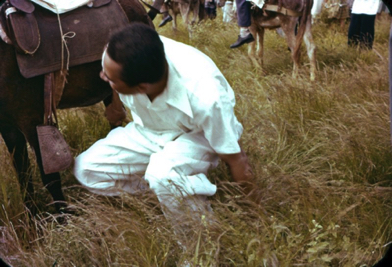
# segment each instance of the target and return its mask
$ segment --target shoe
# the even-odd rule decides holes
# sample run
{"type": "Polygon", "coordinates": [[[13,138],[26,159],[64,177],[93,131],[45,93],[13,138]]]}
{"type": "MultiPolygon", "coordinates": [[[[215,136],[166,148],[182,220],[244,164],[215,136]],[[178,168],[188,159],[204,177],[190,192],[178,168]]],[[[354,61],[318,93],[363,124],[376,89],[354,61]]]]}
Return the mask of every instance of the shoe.
{"type": "Polygon", "coordinates": [[[255,40],[252,34],[250,32],[247,36],[243,37],[242,38],[239,34],[237,41],[234,44],[230,45],[230,48],[236,48],[242,46],[244,44],[252,42],[255,40]]]}
{"type": "Polygon", "coordinates": [[[158,27],[162,27],[168,23],[169,22],[173,20],[172,16],[168,14],[168,15],[163,18],[161,22],[158,26],[158,27]]]}

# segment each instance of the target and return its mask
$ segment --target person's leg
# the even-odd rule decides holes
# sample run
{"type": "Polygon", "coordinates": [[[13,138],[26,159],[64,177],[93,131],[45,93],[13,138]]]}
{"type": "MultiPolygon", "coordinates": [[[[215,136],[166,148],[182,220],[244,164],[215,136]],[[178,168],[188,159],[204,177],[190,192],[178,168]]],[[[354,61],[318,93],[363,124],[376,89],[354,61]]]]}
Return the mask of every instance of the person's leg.
{"type": "Polygon", "coordinates": [[[251,14],[250,12],[251,4],[249,1],[243,0],[236,0],[237,12],[238,26],[245,28],[248,28],[251,24],[251,14]]]}
{"type": "Polygon", "coordinates": [[[152,21],[153,20],[154,20],[157,14],[160,13],[161,8],[163,5],[165,0],[154,0],[152,6],[149,7],[153,7],[148,11],[148,14],[152,21]]]}
{"type": "Polygon", "coordinates": [[[119,127],[111,131],[106,138],[99,140],[87,150],[79,155],[75,160],[73,171],[75,176],[81,184],[94,193],[106,195],[118,195],[123,191],[134,194],[143,189],[147,186],[143,176],[149,162],[151,154],[156,152],[162,148],[156,144],[151,142],[144,137],[142,133],[138,130],[138,126],[131,122],[125,127],[119,127]]]}
{"type": "Polygon", "coordinates": [[[172,16],[171,16],[168,11],[170,9],[168,8],[166,3],[164,3],[164,4],[161,9],[162,10],[160,10],[163,17],[161,23],[160,22],[159,27],[163,27],[165,25],[169,22],[173,20],[172,16]]]}
{"type": "Polygon", "coordinates": [[[215,0],[206,0],[205,3],[204,8],[207,14],[208,18],[212,19],[216,18],[216,5],[215,0]]]}
{"type": "Polygon", "coordinates": [[[374,39],[375,29],[375,25],[376,15],[367,15],[363,14],[362,17],[360,28],[360,43],[362,48],[368,49],[372,49],[372,47],[374,39]]]}
{"type": "Polygon", "coordinates": [[[202,134],[185,134],[181,136],[174,141],[167,143],[164,148],[160,151],[151,155],[150,162],[145,173],[145,177],[149,184],[151,189],[157,196],[161,204],[166,217],[173,225],[176,232],[179,236],[180,242],[186,247],[181,237],[189,233],[192,224],[199,225],[203,214],[207,218],[211,216],[209,204],[206,198],[215,194],[216,190],[216,186],[209,181],[206,176],[209,169],[218,165],[219,158],[202,134]]]}
{"type": "Polygon", "coordinates": [[[251,4],[249,1],[243,0],[236,0],[237,12],[238,25],[240,28],[240,33],[236,42],[229,47],[232,48],[236,48],[246,43],[249,43],[255,40],[253,36],[250,32],[249,29],[250,24],[251,26],[251,15],[250,10],[251,4]]]}
{"type": "Polygon", "coordinates": [[[165,3],[165,0],[154,0],[152,7],[154,7],[148,11],[148,14],[152,21],[154,19],[158,13],[161,13],[163,16],[162,22],[159,25],[159,27],[161,27],[165,25],[168,22],[172,20],[172,18],[168,12],[168,8],[167,10],[165,3]]]}
{"type": "MultiPolygon", "coordinates": [[[[188,133],[180,136],[176,139],[165,144],[162,150],[152,154],[145,175],[146,180],[149,182],[150,187],[156,194],[160,198],[166,198],[167,195],[175,203],[178,197],[197,195],[205,195],[210,196],[215,194],[216,188],[207,178],[206,175],[209,169],[218,165],[219,159],[218,155],[215,153],[202,133],[188,133]]],[[[165,205],[170,206],[170,202],[166,202],[165,205]]]]}
{"type": "Polygon", "coordinates": [[[358,14],[351,14],[351,18],[348,33],[348,45],[351,46],[356,46],[359,44],[360,28],[361,20],[361,16],[358,14]]]}

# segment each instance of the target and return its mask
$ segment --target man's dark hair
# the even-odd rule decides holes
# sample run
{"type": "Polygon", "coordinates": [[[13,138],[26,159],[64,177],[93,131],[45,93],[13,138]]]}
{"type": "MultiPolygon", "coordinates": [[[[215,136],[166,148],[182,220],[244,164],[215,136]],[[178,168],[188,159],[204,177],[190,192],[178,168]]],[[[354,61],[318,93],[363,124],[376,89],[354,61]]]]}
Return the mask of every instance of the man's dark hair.
{"type": "Polygon", "coordinates": [[[131,87],[141,83],[154,83],[159,81],[164,75],[166,66],[166,62],[163,44],[159,37],[158,33],[148,25],[140,23],[133,23],[123,28],[111,36],[108,46],[107,51],[110,58],[122,66],[121,80],[131,87]]]}

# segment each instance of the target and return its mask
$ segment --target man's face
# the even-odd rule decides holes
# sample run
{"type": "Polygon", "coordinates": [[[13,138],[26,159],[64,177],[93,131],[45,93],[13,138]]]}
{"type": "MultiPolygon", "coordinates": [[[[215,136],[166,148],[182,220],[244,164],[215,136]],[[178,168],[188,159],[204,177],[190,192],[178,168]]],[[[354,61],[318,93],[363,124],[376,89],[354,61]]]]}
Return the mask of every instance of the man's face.
{"type": "Polygon", "coordinates": [[[136,94],[141,93],[138,87],[139,86],[135,86],[131,87],[121,80],[121,76],[122,66],[110,58],[105,49],[102,59],[102,70],[100,73],[100,78],[109,83],[112,89],[119,93],[127,95],[132,95],[136,94]]]}

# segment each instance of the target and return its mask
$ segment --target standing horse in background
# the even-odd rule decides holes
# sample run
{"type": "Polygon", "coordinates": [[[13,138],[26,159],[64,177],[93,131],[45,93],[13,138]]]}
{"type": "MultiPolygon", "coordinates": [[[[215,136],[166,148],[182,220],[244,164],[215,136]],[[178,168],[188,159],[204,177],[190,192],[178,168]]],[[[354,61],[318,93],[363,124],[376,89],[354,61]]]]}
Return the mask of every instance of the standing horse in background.
{"type": "MultiPolygon", "coordinates": [[[[311,29],[311,11],[314,0],[266,0],[264,4],[261,8],[255,5],[252,9],[251,22],[250,30],[257,41],[249,43],[248,54],[253,64],[262,68],[263,64],[264,36],[265,29],[276,29],[281,27],[290,50],[293,63],[293,78],[298,76],[300,56],[300,51],[302,40],[304,40],[310,63],[310,79],[313,81],[316,77],[316,64],[315,51],[316,47],[313,40],[311,29]],[[297,24],[299,24],[297,30],[296,29],[297,24]]],[[[221,7],[225,5],[226,0],[220,0],[218,5],[221,7]]]]}
{"type": "Polygon", "coordinates": [[[177,15],[181,15],[182,18],[188,30],[190,39],[192,36],[192,29],[196,22],[200,22],[206,17],[206,13],[204,8],[205,0],[171,0],[165,3],[167,7],[173,18],[172,25],[173,30],[177,30],[177,15]]]}
{"type": "MultiPolygon", "coordinates": [[[[44,185],[50,193],[54,201],[57,212],[62,211],[67,206],[62,190],[59,172],[47,174],[44,172],[41,152],[36,127],[44,123],[44,75],[40,75],[29,78],[22,76],[15,53],[15,47],[0,40],[0,132],[9,152],[12,157],[19,181],[21,194],[24,195],[24,202],[33,215],[36,208],[34,204],[34,191],[27,147],[27,142],[35,153],[37,164],[40,170],[42,181],[44,185]]],[[[104,101],[105,105],[109,105],[112,97],[112,90],[108,83],[101,80],[99,74],[102,68],[100,59],[93,62],[72,66],[68,70],[67,82],[63,90],[62,96],[56,108],[63,109],[88,106],[104,101]]],[[[124,19],[125,23],[137,21],[153,26],[144,8],[138,0],[118,0],[124,19]]],[[[93,4],[105,2],[103,5],[116,4],[115,0],[95,0],[93,4]]],[[[83,51],[88,49],[86,43],[78,43],[76,49],[83,51]]],[[[77,22],[83,21],[84,17],[73,22],[72,27],[86,26],[77,22]]],[[[102,32],[104,20],[96,23],[94,27],[98,28],[102,32]]],[[[51,12],[36,5],[34,12],[42,9],[41,13],[51,12]]],[[[2,24],[3,34],[7,29],[7,25],[2,24]]],[[[83,28],[84,34],[91,30],[83,28]]],[[[88,11],[82,16],[90,16],[88,11]]],[[[45,40],[41,40],[41,48],[44,44],[45,40]]],[[[104,19],[111,20],[110,15],[104,19]]],[[[54,23],[60,25],[56,18],[54,23]]],[[[41,37],[44,30],[40,28],[41,37]]],[[[2,16],[3,22],[7,16],[2,16]]],[[[94,41],[89,45],[95,45],[94,41]]],[[[68,16],[69,12],[63,15],[68,16]]],[[[43,25],[48,25],[46,21],[43,25]]],[[[82,7],[87,10],[90,8],[82,7]]]]}

